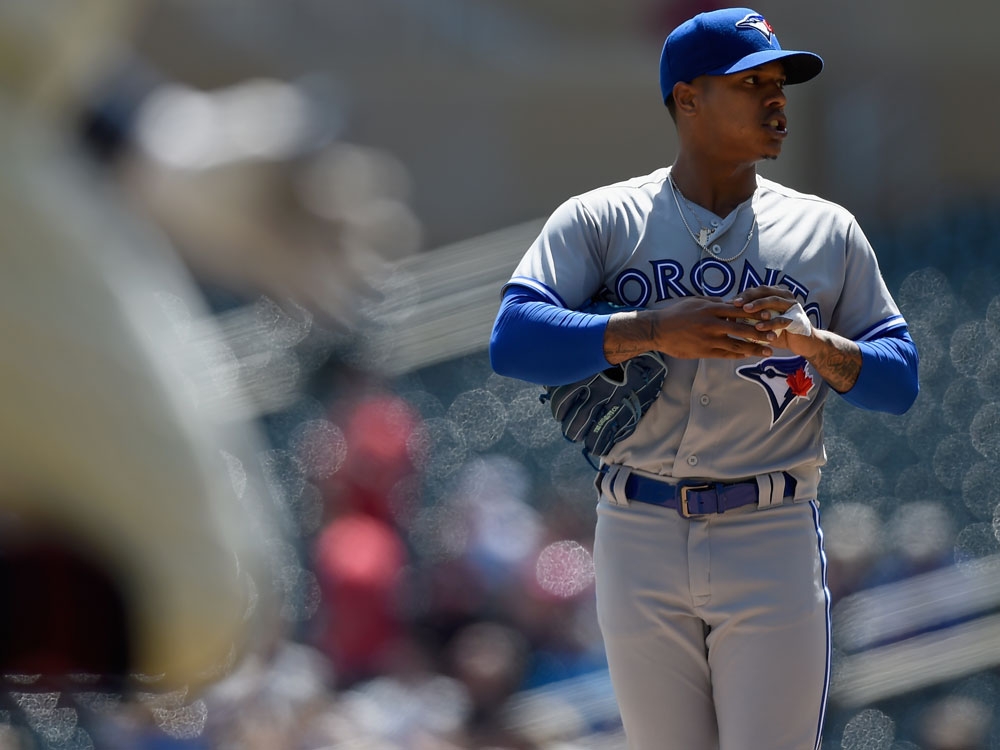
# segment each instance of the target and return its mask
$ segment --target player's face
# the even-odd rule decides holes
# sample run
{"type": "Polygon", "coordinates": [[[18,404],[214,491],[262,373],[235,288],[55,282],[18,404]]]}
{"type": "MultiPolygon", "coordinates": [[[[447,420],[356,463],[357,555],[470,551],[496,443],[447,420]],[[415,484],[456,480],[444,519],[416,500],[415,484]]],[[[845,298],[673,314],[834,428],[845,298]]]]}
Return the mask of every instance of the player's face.
{"type": "Polygon", "coordinates": [[[788,131],[785,113],[786,97],[784,91],[785,73],[781,62],[773,62],[762,66],[738,73],[724,76],[706,76],[699,79],[699,130],[716,157],[741,163],[777,158],[788,131]]]}

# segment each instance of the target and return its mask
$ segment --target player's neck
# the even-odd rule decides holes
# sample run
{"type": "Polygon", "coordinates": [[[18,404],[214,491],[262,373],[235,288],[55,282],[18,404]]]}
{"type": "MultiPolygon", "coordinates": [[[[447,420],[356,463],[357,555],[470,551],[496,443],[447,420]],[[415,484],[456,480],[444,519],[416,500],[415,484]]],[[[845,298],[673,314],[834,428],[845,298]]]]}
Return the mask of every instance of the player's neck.
{"type": "Polygon", "coordinates": [[[752,196],[757,186],[756,171],[752,165],[735,170],[694,163],[680,155],[673,164],[671,174],[675,184],[686,199],[709,210],[718,216],[725,217],[752,196]]]}

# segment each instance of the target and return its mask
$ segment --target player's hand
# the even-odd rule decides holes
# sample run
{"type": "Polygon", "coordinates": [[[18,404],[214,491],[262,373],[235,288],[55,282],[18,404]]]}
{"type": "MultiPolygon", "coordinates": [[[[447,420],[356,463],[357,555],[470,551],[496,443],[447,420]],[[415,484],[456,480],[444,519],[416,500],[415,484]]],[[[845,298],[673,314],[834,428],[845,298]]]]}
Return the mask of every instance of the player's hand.
{"type": "Polygon", "coordinates": [[[753,317],[753,313],[744,311],[719,298],[687,297],[674,301],[662,308],[614,314],[610,320],[605,336],[605,355],[612,364],[623,361],[642,352],[653,350],[681,359],[725,358],[732,359],[769,356],[773,353],[769,342],[747,340],[748,326],[739,319],[753,317]]]}
{"type": "Polygon", "coordinates": [[[830,331],[813,327],[807,336],[786,330],[793,322],[787,318],[778,318],[796,304],[790,290],[773,287],[759,287],[748,290],[731,301],[731,305],[743,316],[750,315],[758,320],[753,327],[753,334],[806,359],[819,374],[834,390],[843,393],[851,389],[857,381],[862,363],[862,356],[857,343],[830,331]]]}
{"type": "Polygon", "coordinates": [[[809,337],[792,333],[786,330],[791,324],[791,319],[778,318],[796,304],[794,296],[789,289],[770,286],[759,286],[747,290],[731,301],[731,305],[741,312],[740,318],[745,322],[740,325],[752,324],[753,331],[746,337],[764,344],[785,349],[806,357],[811,351],[809,337]]]}

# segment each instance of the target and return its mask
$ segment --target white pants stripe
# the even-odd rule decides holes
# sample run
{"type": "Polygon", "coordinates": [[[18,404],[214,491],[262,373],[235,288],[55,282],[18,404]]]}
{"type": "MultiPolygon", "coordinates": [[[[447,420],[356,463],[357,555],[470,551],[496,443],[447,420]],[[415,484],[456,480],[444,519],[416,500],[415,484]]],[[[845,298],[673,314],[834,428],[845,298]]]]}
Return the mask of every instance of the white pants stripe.
{"type": "Polygon", "coordinates": [[[824,681],[824,688],[814,750],[820,750],[822,742],[822,734],[825,720],[830,684],[830,676],[832,653],[831,595],[828,586],[828,567],[825,551],[823,531],[821,527],[819,507],[817,501],[809,501],[813,511],[814,524],[817,537],[819,555],[822,568],[822,582],[826,605],[826,675],[824,681]]]}

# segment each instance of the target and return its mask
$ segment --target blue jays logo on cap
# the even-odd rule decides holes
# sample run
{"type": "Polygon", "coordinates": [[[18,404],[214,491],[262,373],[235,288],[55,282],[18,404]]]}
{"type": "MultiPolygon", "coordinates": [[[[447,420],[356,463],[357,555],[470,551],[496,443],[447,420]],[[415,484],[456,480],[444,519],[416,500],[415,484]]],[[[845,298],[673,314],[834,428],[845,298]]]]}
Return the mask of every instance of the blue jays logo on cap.
{"type": "Polygon", "coordinates": [[[741,29],[754,29],[763,34],[769,45],[773,35],[773,29],[766,19],[760,13],[751,13],[746,16],[735,24],[736,28],[741,29]]]}
{"type": "Polygon", "coordinates": [[[760,386],[767,395],[772,412],[771,427],[777,422],[793,402],[800,398],[807,398],[815,386],[815,380],[810,373],[811,368],[804,358],[797,357],[774,357],[762,360],[755,364],[737,368],[737,374],[742,378],[760,386]]]}

